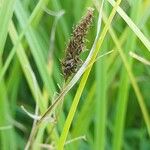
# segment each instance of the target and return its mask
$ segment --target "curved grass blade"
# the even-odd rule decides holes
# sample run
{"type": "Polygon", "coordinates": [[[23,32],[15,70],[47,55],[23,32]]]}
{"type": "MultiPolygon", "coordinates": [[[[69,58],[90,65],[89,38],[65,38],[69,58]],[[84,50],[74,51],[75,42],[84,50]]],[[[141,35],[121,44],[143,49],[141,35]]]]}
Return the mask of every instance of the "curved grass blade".
{"type": "MultiPolygon", "coordinates": [[[[69,131],[70,126],[74,116],[76,110],[81,96],[83,90],[89,75],[92,67],[92,65],[84,74],[82,78],[78,89],[72,104],[64,126],[64,128],[62,132],[61,136],[58,142],[58,149],[63,150],[64,145],[69,131]]],[[[94,47],[93,51],[91,50],[90,52],[92,56],[90,62],[96,59],[96,57],[102,44],[108,30],[111,23],[116,12],[116,9],[119,4],[120,4],[121,0],[118,0],[117,3],[113,9],[110,15],[109,20],[103,30],[99,39],[99,37],[96,36],[96,38],[94,44],[96,44],[96,45],[92,47],[94,47]]],[[[99,12],[99,19],[98,23],[100,22],[101,22],[101,19],[103,4],[99,12]]],[[[98,26],[97,34],[99,36],[100,32],[99,34],[100,28],[99,24],[100,25],[99,23],[98,26]]]]}

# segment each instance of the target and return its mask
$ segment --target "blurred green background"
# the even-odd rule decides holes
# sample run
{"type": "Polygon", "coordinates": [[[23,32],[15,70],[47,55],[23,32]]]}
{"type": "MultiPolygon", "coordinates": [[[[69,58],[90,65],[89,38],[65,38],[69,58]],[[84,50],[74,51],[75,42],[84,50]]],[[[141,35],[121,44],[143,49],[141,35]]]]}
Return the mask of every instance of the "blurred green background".
{"type": "MultiPolygon", "coordinates": [[[[85,85],[79,80],[71,90],[66,95],[62,104],[55,108],[54,119],[48,122],[43,122],[40,126],[34,139],[31,144],[33,149],[58,149],[57,147],[61,142],[60,137],[63,136],[62,132],[66,133],[67,137],[65,144],[64,149],[71,150],[150,150],[150,123],[149,119],[150,109],[150,13],[150,0],[122,0],[120,6],[125,13],[130,17],[123,19],[123,13],[120,14],[116,13],[100,48],[98,57],[112,50],[112,53],[97,59],[93,66],[85,85]],[[70,132],[66,132],[64,125],[75,95],[80,100],[77,108],[72,116],[75,118],[71,122],[71,127],[66,126],[70,132]],[[81,96],[76,95],[82,85],[84,89],[81,96]],[[137,28],[133,26],[132,21],[136,24],[137,28]],[[132,54],[137,54],[135,59],[132,54]],[[139,33],[143,32],[143,36],[139,33]]],[[[56,98],[64,85],[64,79],[62,73],[60,60],[64,57],[66,47],[72,32],[73,28],[85,14],[88,7],[94,7],[94,20],[91,28],[87,36],[86,51],[80,55],[83,61],[84,61],[88,55],[93,44],[97,30],[98,10],[102,2],[101,0],[5,0],[0,0],[0,96],[0,150],[16,150],[29,149],[27,143],[29,144],[31,132],[34,120],[37,115],[32,118],[26,112],[34,114],[36,106],[39,117],[43,114],[56,98]],[[25,110],[20,107],[24,106],[25,110]]],[[[101,31],[102,32],[112,11],[113,7],[110,3],[114,0],[105,0],[104,4],[101,31]]]]}

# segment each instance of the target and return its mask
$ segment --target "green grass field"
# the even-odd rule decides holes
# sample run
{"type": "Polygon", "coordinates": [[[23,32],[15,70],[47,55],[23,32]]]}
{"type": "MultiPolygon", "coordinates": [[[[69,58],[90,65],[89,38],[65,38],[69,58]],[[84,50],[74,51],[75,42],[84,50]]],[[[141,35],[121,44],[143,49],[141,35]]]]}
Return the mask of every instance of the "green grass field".
{"type": "Polygon", "coordinates": [[[150,48],[150,0],[31,0],[0,0],[0,150],[65,150],[150,150],[150,48]],[[66,53],[66,49],[73,31],[75,27],[85,15],[88,7],[94,8],[93,22],[86,37],[86,46],[80,56],[83,62],[78,67],[78,71],[71,76],[66,83],[63,75],[61,61],[66,53]]]}

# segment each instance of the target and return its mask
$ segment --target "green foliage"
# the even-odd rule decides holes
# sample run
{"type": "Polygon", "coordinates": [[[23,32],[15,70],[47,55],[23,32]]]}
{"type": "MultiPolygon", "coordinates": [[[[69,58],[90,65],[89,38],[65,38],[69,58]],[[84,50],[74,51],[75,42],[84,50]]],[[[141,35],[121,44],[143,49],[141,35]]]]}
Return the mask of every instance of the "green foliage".
{"type": "Polygon", "coordinates": [[[50,149],[52,148],[60,150],[75,150],[79,149],[84,150],[119,150],[123,149],[128,150],[150,150],[150,119],[149,115],[150,101],[150,95],[149,91],[150,87],[150,71],[149,67],[150,53],[150,43],[149,39],[150,35],[150,1],[134,0],[104,0],[104,7],[101,8],[102,1],[94,0],[80,1],[82,0],[57,0],[53,1],[43,0],[36,1],[22,0],[1,0],[0,3],[0,71],[0,150],[33,149],[50,149]],[[88,63],[81,67],[72,79],[66,83],[63,78],[60,61],[65,54],[66,46],[72,33],[72,29],[86,12],[87,7],[94,7],[94,22],[87,37],[86,48],[90,51],[85,51],[80,57],[88,63]],[[97,57],[112,50],[112,52],[102,57],[97,57]],[[133,57],[133,53],[137,53],[136,57],[133,57]],[[143,62],[147,61],[147,65],[143,62]]]}

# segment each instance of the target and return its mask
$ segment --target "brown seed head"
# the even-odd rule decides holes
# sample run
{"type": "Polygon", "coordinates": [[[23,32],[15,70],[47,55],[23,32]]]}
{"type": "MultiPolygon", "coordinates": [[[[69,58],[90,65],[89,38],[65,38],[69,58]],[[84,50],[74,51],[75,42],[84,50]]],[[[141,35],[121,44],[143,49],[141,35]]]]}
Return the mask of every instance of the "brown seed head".
{"type": "Polygon", "coordinates": [[[73,33],[66,50],[66,54],[65,57],[62,62],[62,68],[63,74],[65,78],[65,80],[67,80],[69,76],[70,76],[77,71],[77,67],[79,66],[81,61],[79,57],[80,54],[83,50],[85,46],[85,37],[90,26],[92,22],[93,17],[93,13],[94,9],[92,8],[88,8],[87,13],[81,20],[79,24],[74,27],[73,33]]]}

